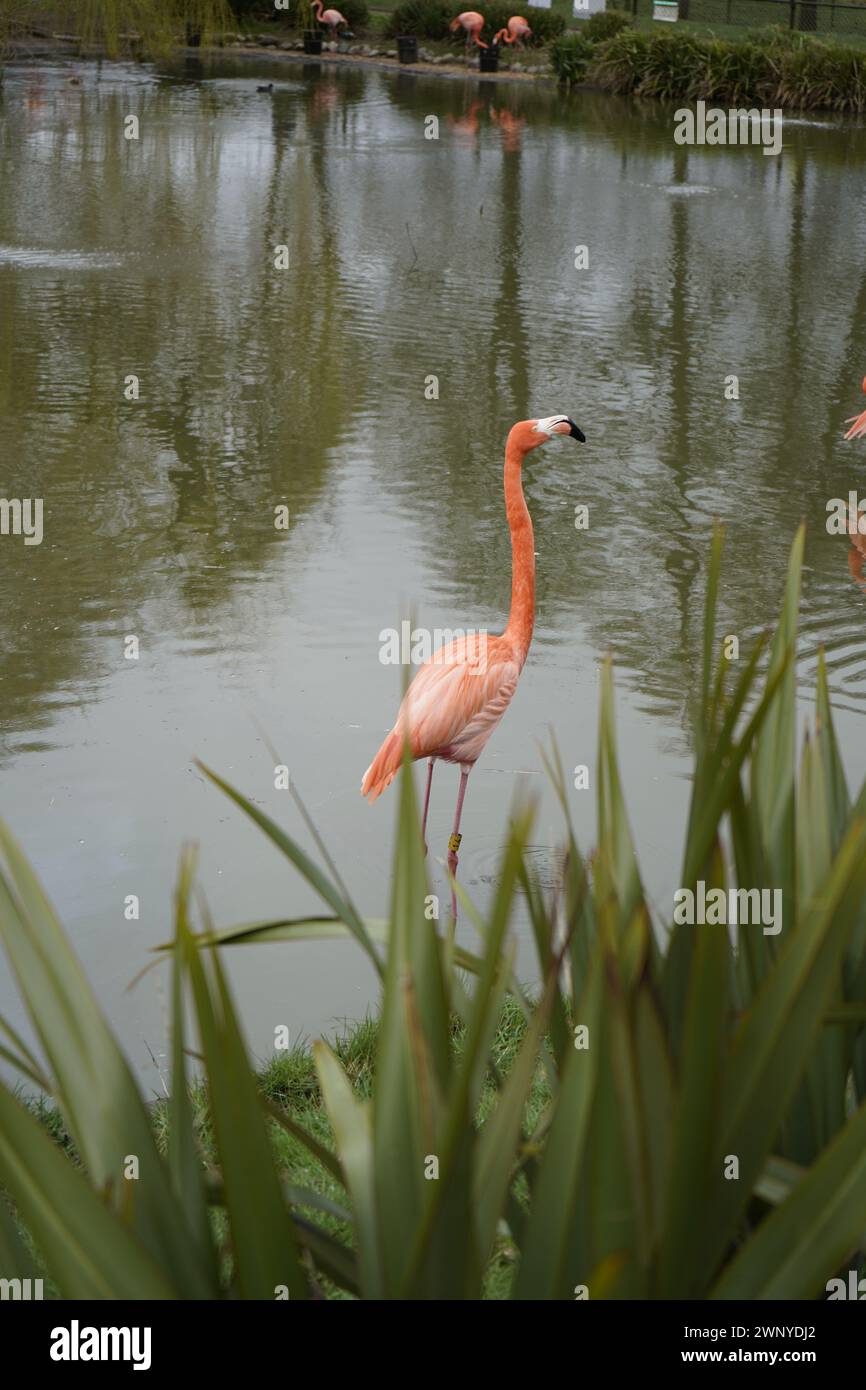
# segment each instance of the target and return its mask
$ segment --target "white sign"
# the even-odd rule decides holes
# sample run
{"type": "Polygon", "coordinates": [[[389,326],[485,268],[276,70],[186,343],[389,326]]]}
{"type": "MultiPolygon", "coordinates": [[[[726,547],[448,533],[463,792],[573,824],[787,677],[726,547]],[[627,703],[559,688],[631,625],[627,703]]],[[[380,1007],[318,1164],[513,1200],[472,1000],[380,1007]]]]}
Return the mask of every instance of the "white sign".
{"type": "Polygon", "coordinates": [[[604,12],[606,5],[606,0],[573,0],[573,17],[579,19],[586,19],[595,13],[604,12]]]}
{"type": "Polygon", "coordinates": [[[654,0],[653,9],[653,19],[662,21],[675,22],[678,18],[678,0],[654,0]]]}

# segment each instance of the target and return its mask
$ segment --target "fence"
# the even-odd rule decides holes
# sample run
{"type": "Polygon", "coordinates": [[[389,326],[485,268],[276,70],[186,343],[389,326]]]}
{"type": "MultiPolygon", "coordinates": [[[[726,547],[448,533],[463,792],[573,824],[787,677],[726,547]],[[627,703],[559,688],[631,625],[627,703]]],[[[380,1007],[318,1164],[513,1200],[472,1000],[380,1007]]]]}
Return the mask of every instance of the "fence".
{"type": "MultiPolygon", "coordinates": [[[[748,28],[777,25],[794,30],[827,36],[835,34],[841,38],[860,37],[866,41],[866,4],[837,3],[833,0],[679,0],[679,19],[710,26],[725,25],[748,28]]],[[[642,20],[652,18],[653,0],[613,0],[642,20]]]]}

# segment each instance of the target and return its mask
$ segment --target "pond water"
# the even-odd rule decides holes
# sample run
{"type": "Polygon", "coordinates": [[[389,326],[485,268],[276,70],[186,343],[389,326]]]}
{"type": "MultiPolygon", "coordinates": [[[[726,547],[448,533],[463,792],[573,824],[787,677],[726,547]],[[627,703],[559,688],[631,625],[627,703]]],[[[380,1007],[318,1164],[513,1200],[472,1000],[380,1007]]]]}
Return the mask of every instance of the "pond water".
{"type": "MultiPolygon", "coordinates": [[[[312,64],[236,60],[211,67],[93,66],[11,65],[0,94],[0,495],[44,499],[43,543],[0,536],[0,808],[41,875],[136,1068],[155,1091],[164,1048],[165,982],[158,971],[127,987],[170,928],[172,890],[182,841],[201,843],[201,879],[218,925],[301,913],[319,904],[251,824],[193,767],[199,756],[311,845],[291,797],[276,788],[265,734],[279,752],[362,911],[383,915],[396,804],[394,790],[368,808],[357,789],[399,702],[401,671],[380,661],[381,633],[411,616],[424,628],[503,627],[511,566],[500,479],[505,435],[515,419],[565,411],[585,429],[587,445],[552,444],[534,457],[525,477],[539,560],[536,640],[513,705],[469,781],[460,877],[479,902],[488,896],[516,790],[540,796],[533,851],[542,875],[553,872],[561,828],[538,750],[553,731],[567,768],[594,761],[599,662],[614,653],[625,791],[647,883],[662,908],[676,886],[685,813],[706,556],[713,516],[728,522],[721,627],[747,642],[777,614],[790,542],[801,516],[808,521],[801,672],[804,720],[820,644],[825,646],[851,783],[866,773],[866,593],[846,538],[826,534],[826,501],[857,489],[866,470],[866,445],[842,442],[843,421],[860,409],[866,357],[866,133],[860,125],[787,121],[779,159],[755,149],[675,146],[671,111],[590,93],[312,64]],[[127,895],[140,897],[140,920],[124,919],[127,895]],[[139,139],[124,138],[128,115],[139,117],[139,139]],[[289,507],[288,530],[274,528],[277,506],[289,507]],[[275,246],[287,247],[289,269],[275,268],[275,246]],[[729,376],[739,377],[739,400],[724,398],[729,376]]],[[[298,1038],[362,1016],[375,999],[370,975],[351,943],[238,950],[227,955],[255,1055],[268,1056],[278,1022],[298,1038]]],[[[437,769],[429,830],[436,887],[447,901],[443,859],[457,790],[456,769],[437,769]]],[[[584,846],[594,839],[594,791],[573,791],[573,814],[584,846]]],[[[22,1013],[4,967],[0,1011],[20,1026],[22,1013]]]]}

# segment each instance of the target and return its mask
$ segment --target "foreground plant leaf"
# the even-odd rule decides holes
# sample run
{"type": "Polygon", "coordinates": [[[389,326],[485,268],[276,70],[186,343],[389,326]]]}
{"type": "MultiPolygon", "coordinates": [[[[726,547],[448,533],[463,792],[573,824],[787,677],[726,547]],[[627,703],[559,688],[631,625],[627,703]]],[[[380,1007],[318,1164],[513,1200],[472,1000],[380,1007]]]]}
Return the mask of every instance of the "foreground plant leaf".
{"type": "Polygon", "coordinates": [[[775,1209],[733,1259],[710,1294],[715,1299],[799,1299],[821,1296],[830,1277],[866,1245],[866,1106],[862,1106],[793,1190],[790,1196],[775,1209]]]}
{"type": "Polygon", "coordinates": [[[352,904],[313,862],[305,852],[269,817],[204,764],[199,762],[202,772],[249,816],[296,869],[353,934],[368,956],[377,972],[381,975],[381,965],[378,954],[361,918],[352,904]]]}
{"type": "Polygon", "coordinates": [[[172,1270],[175,1284],[188,1297],[208,1298],[216,1292],[211,1275],[198,1256],[185,1210],[173,1192],[155,1141],[151,1120],[124,1057],[105,1020],[97,1000],[30,866],[4,825],[0,821],[0,849],[9,873],[0,872],[0,933],[35,1030],[50,1066],[52,1091],[63,1112],[94,1188],[106,1191],[118,1211],[123,1205],[142,1242],[159,1264],[172,1270]],[[124,1175],[128,1155],[137,1157],[140,1177],[133,1185],[124,1175]]]}
{"type": "Polygon", "coordinates": [[[199,952],[183,914],[178,915],[177,949],[192,992],[208,1083],[208,1094],[231,1231],[234,1279],[242,1298],[275,1299],[279,1288],[286,1286],[292,1299],[306,1299],[308,1288],[289,1214],[284,1203],[262,1108],[223,973],[216,952],[199,952]]]}
{"type": "MultiPolygon", "coordinates": [[[[0,1184],[10,1193],[21,1219],[44,1257],[50,1276],[66,1299],[179,1299],[185,1292],[158,1263],[117,1214],[107,1207],[85,1178],[51,1140],[39,1122],[0,1085],[0,1184]]],[[[20,1270],[20,1242],[10,1274],[13,1278],[20,1270]]]]}

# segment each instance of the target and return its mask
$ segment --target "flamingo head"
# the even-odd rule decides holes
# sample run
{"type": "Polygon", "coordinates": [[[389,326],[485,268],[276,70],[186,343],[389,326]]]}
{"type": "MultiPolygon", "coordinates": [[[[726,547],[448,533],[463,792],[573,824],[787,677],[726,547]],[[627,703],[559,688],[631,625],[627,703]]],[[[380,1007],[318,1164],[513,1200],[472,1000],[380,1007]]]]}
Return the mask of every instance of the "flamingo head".
{"type": "Polygon", "coordinates": [[[585,442],[585,435],[571,418],[563,414],[558,414],[553,416],[527,420],[515,425],[509,435],[509,443],[515,444],[523,453],[527,453],[558,435],[569,436],[581,442],[585,442]]]}
{"type": "Polygon", "coordinates": [[[542,436],[541,443],[557,435],[567,435],[581,442],[586,442],[584,434],[572,419],[564,415],[554,415],[554,416],[537,419],[534,424],[534,432],[542,436]]]}

